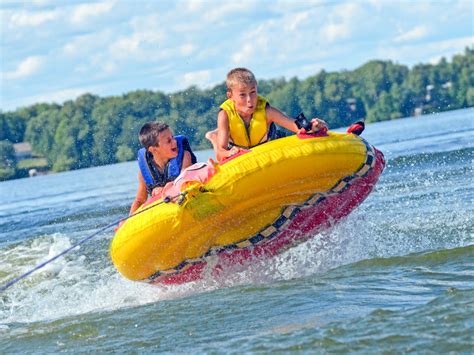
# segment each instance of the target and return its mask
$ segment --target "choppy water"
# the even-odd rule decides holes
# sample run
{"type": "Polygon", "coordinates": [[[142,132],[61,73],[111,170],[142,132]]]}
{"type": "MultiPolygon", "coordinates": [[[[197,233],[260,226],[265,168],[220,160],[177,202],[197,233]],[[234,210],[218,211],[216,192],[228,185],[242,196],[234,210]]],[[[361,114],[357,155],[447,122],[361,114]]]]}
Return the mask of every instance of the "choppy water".
{"type": "MultiPolygon", "coordinates": [[[[114,269],[108,256],[108,247],[113,231],[106,232],[0,294],[0,353],[25,352],[131,351],[144,352],[212,352],[239,353],[243,352],[296,351],[325,353],[344,352],[384,352],[472,353],[474,345],[473,123],[474,109],[467,109],[429,116],[405,119],[368,125],[364,137],[386,154],[388,165],[375,190],[357,210],[333,229],[273,259],[215,280],[209,279],[186,285],[160,288],[124,280],[114,269]]],[[[137,168],[133,162],[0,183],[0,285],[27,271],[107,224],[126,215],[135,191],[137,168]]],[[[204,160],[211,152],[199,154],[204,160]]]]}

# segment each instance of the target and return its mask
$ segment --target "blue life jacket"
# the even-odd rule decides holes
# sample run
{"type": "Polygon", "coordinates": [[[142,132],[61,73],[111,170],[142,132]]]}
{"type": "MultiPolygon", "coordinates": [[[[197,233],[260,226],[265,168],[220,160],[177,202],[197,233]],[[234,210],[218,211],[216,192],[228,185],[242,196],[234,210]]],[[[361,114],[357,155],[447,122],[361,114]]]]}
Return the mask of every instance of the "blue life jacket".
{"type": "Polygon", "coordinates": [[[148,194],[150,194],[155,187],[163,187],[169,182],[174,180],[181,172],[182,164],[185,150],[190,152],[191,156],[192,164],[196,163],[197,161],[196,157],[192,151],[189,143],[186,137],[180,135],[173,137],[177,140],[178,156],[168,161],[162,174],[153,159],[153,155],[144,148],[139,149],[137,156],[139,167],[147,188],[148,194]]]}

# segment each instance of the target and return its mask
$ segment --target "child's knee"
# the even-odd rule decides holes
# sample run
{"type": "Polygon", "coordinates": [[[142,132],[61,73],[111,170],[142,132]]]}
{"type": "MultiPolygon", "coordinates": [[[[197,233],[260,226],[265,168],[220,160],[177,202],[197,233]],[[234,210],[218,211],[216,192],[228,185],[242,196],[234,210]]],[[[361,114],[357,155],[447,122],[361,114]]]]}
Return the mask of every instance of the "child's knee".
{"type": "Polygon", "coordinates": [[[205,137],[207,139],[212,142],[215,142],[217,139],[217,129],[214,130],[206,132],[205,137]]]}

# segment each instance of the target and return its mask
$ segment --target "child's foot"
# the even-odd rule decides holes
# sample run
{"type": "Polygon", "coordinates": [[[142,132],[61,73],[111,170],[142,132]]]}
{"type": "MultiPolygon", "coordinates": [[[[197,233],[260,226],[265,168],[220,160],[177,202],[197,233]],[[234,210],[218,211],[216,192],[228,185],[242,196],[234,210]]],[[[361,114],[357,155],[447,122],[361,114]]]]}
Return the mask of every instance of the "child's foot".
{"type": "Polygon", "coordinates": [[[209,140],[210,142],[214,144],[216,142],[217,138],[217,130],[212,130],[214,131],[209,131],[205,133],[205,138],[209,140]]]}

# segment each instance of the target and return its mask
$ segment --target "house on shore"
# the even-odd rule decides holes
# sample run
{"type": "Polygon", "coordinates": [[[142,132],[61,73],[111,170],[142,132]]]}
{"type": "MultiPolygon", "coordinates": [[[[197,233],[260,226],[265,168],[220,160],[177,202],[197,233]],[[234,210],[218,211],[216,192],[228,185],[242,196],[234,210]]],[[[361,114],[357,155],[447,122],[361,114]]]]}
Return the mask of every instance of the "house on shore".
{"type": "Polygon", "coordinates": [[[20,142],[22,143],[17,143],[13,144],[14,152],[15,150],[15,155],[17,162],[23,160],[28,159],[32,159],[33,155],[32,154],[32,148],[30,143],[28,142],[20,142]]]}
{"type": "Polygon", "coordinates": [[[17,171],[19,177],[42,175],[48,173],[48,165],[47,160],[43,157],[33,154],[32,147],[29,142],[23,142],[19,143],[13,144],[14,151],[17,164],[17,171]]]}

